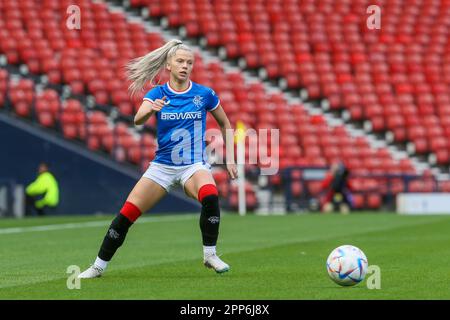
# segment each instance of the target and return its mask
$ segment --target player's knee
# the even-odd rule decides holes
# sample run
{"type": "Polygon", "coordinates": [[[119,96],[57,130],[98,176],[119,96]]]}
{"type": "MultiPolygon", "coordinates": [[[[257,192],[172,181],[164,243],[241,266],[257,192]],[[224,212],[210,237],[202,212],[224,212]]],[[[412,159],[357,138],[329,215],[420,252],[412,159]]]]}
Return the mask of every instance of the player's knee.
{"type": "Polygon", "coordinates": [[[205,185],[200,188],[198,198],[202,205],[200,217],[200,227],[202,232],[203,242],[204,245],[211,246],[216,245],[218,234],[219,232],[220,214],[219,202],[217,189],[215,185],[209,184],[210,185],[205,185]]]}
{"type": "Polygon", "coordinates": [[[127,217],[120,213],[114,218],[111,224],[111,227],[121,231],[128,230],[132,223],[127,217]]]}
{"type": "Polygon", "coordinates": [[[198,197],[199,202],[203,204],[203,202],[211,203],[215,201],[218,201],[218,192],[217,187],[213,184],[205,184],[199,189],[197,197],[198,197]]]}
{"type": "Polygon", "coordinates": [[[198,193],[198,200],[202,205],[201,216],[206,217],[216,216],[220,216],[219,201],[218,195],[218,191],[216,186],[212,184],[206,184],[201,187],[198,193]]]}
{"type": "Polygon", "coordinates": [[[213,214],[217,214],[219,206],[219,204],[218,191],[216,186],[212,184],[207,184],[203,186],[199,189],[198,195],[198,199],[201,204],[202,204],[202,208],[208,213],[213,214]]]}
{"type": "Polygon", "coordinates": [[[125,203],[120,211],[121,214],[125,217],[132,223],[134,223],[139,217],[142,213],[140,209],[135,205],[129,201],[125,202],[125,203]]]}
{"type": "Polygon", "coordinates": [[[219,202],[218,196],[216,195],[209,195],[205,197],[204,197],[202,201],[202,212],[209,216],[214,216],[212,215],[218,216],[220,215],[219,202]]]}

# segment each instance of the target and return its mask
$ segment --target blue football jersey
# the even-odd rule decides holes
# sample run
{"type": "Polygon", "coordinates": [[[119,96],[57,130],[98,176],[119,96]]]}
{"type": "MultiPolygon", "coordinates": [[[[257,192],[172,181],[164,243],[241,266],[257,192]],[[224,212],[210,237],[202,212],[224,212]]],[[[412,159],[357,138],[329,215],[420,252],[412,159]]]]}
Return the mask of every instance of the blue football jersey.
{"type": "Polygon", "coordinates": [[[219,106],[220,100],[212,89],[190,81],[189,87],[184,91],[177,91],[170,87],[169,83],[157,86],[153,88],[144,96],[144,100],[153,101],[157,99],[161,99],[166,96],[166,105],[158,112],[156,112],[157,122],[157,137],[158,147],[154,162],[175,166],[181,166],[201,162],[206,163],[205,145],[206,117],[208,111],[212,111],[219,106]]]}

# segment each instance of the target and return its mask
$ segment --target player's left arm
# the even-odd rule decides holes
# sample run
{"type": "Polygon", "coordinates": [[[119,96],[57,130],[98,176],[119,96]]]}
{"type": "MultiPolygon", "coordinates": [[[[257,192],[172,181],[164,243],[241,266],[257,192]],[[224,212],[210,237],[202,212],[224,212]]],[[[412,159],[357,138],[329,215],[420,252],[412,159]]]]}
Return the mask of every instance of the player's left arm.
{"type": "MultiPolygon", "coordinates": [[[[227,139],[227,130],[232,130],[230,122],[224,110],[220,104],[213,110],[210,112],[217,122],[220,128],[224,142],[225,142],[226,150],[234,150],[234,143],[233,139],[227,139]]],[[[226,165],[228,172],[230,175],[231,179],[237,178],[237,168],[233,157],[232,159],[229,159],[228,152],[226,152],[227,156],[226,157],[226,165]]],[[[235,135],[230,135],[233,137],[235,135]]]]}

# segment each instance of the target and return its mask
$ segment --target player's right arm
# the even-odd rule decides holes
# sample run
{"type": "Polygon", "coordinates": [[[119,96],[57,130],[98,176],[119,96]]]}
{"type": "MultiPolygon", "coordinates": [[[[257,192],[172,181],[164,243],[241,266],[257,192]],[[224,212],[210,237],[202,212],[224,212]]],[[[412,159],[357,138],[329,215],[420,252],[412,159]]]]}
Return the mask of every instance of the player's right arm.
{"type": "Polygon", "coordinates": [[[165,96],[161,99],[155,99],[154,101],[148,100],[147,99],[143,101],[136,114],[134,118],[134,124],[137,125],[141,125],[145,123],[154,113],[160,111],[163,107],[167,98],[165,96]]]}

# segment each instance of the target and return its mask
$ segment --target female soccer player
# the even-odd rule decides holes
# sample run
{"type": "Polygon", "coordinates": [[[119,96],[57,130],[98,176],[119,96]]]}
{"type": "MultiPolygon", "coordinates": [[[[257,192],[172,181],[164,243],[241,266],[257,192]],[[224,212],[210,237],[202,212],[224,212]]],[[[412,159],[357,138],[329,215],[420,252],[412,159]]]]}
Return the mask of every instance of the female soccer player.
{"type": "MultiPolygon", "coordinates": [[[[93,278],[101,276],[118,248],[122,245],[130,227],[142,213],[153,207],[170,189],[175,183],[181,183],[187,195],[198,200],[202,206],[200,217],[200,228],[202,235],[204,257],[203,261],[205,266],[221,273],[228,271],[230,267],[216,255],[216,243],[218,239],[220,216],[218,192],[204,154],[205,148],[204,138],[206,123],[206,115],[209,110],[219,124],[227,148],[233,148],[233,141],[227,141],[225,131],[232,128],[218,98],[212,89],[193,82],[189,79],[194,63],[194,55],[191,49],[179,40],[171,40],[163,46],[145,55],[130,62],[127,67],[129,77],[132,82],[130,89],[132,95],[141,90],[148,81],[152,82],[156,75],[165,67],[170,73],[169,81],[163,85],[159,85],[147,92],[133,122],[138,126],[144,123],[154,114],[157,118],[157,130],[158,148],[155,158],[129,195],[119,214],[114,218],[105,236],[94,264],[80,274],[78,278],[93,278]]],[[[227,170],[233,180],[237,177],[236,166],[233,159],[227,159],[227,170]]]]}

